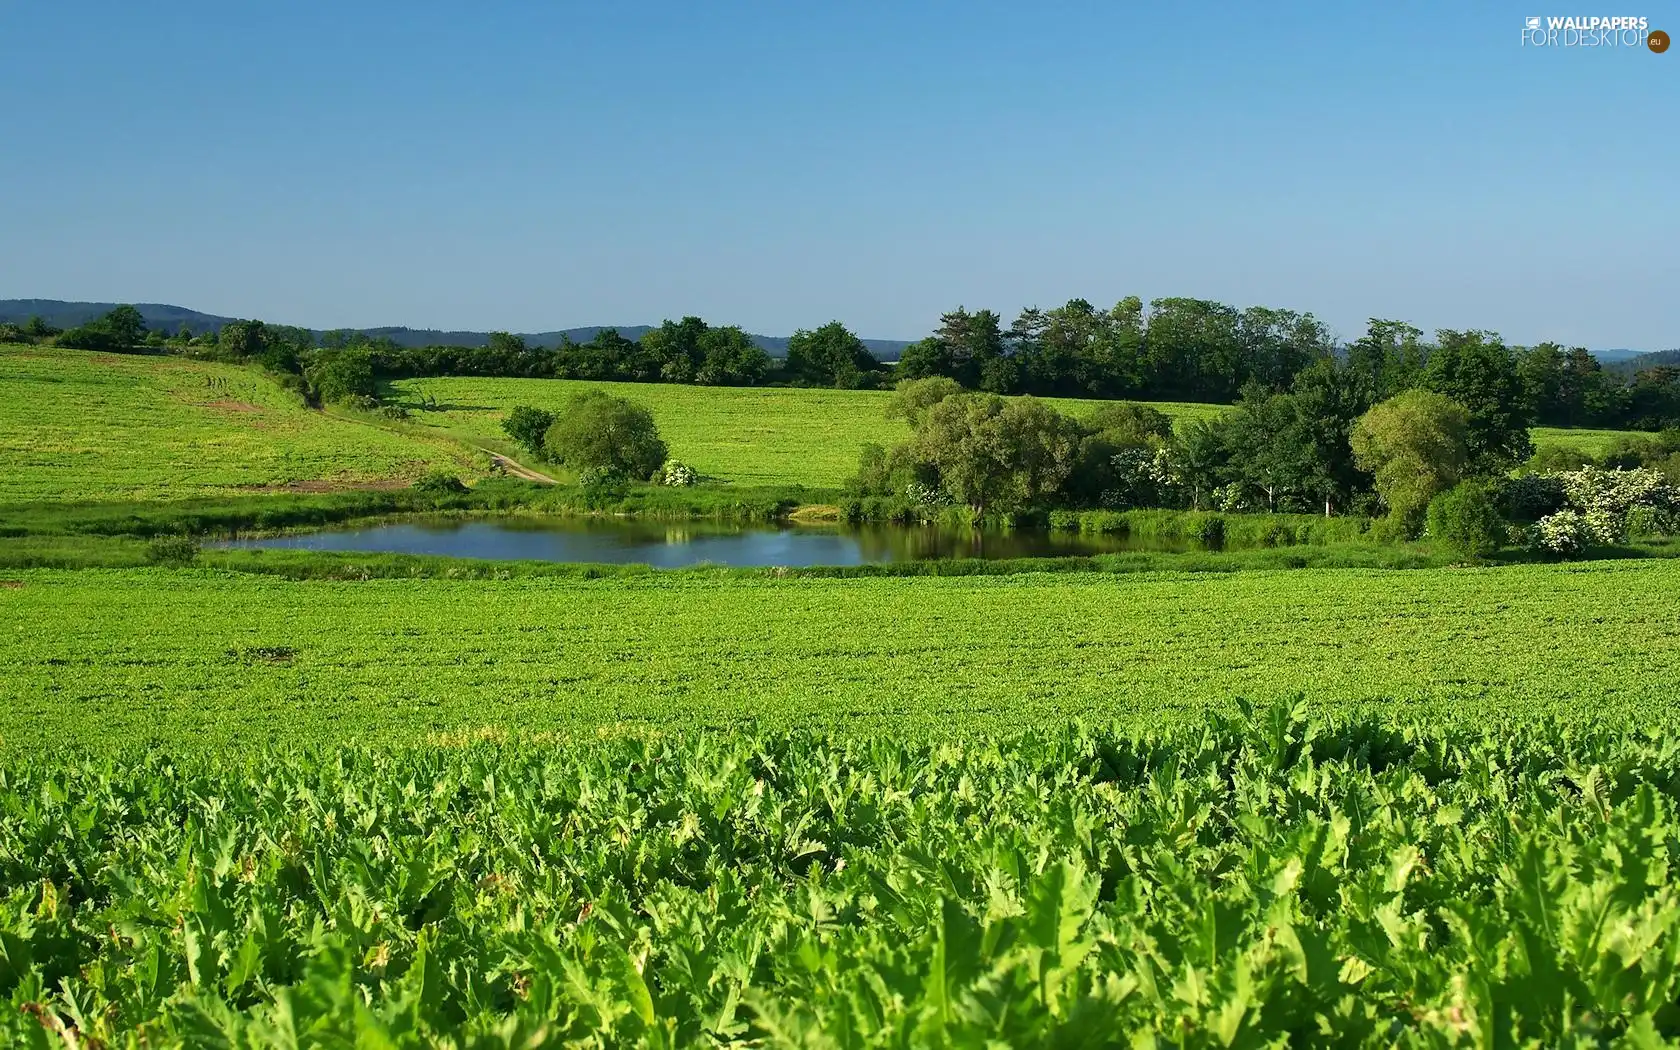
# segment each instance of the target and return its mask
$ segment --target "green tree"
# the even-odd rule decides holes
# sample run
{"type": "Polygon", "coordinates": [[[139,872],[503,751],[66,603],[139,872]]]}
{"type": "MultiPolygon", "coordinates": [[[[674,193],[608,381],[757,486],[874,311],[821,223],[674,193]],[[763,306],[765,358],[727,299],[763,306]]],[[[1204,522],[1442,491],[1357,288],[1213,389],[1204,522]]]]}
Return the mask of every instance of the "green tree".
{"type": "Polygon", "coordinates": [[[129,348],[140,345],[144,342],[148,330],[140,311],[134,305],[120,305],[107,313],[97,323],[107,331],[118,347],[129,348]]]}
{"type": "Polygon", "coordinates": [[[814,331],[798,330],[789,340],[785,365],[786,373],[799,380],[822,386],[854,388],[860,385],[864,376],[878,369],[879,363],[859,338],[836,319],[814,331]]]}
{"type": "Polygon", "coordinates": [[[923,411],[908,447],[913,458],[935,471],[941,489],[957,502],[968,506],[976,519],[990,511],[1011,512],[1049,504],[1059,499],[1079,460],[1084,432],[1078,423],[1031,396],[1010,400],[990,394],[964,393],[944,398],[923,411]]]}
{"type": "Polygon", "coordinates": [[[961,385],[951,378],[944,376],[934,376],[923,379],[905,379],[898,383],[884,413],[887,419],[904,419],[912,429],[920,425],[921,418],[929,408],[948,398],[963,393],[961,385]]]}
{"type": "Polygon", "coordinates": [[[316,350],[310,354],[303,370],[304,377],[317,400],[323,404],[349,401],[358,398],[377,398],[378,391],[370,354],[364,349],[352,347],[340,350],[316,350]]]}
{"type": "Polygon", "coordinates": [[[556,418],[554,413],[531,406],[515,406],[501,424],[502,431],[522,448],[534,455],[541,455],[544,451],[544,443],[546,435],[556,418]]]}
{"type": "Polygon", "coordinates": [[[493,353],[509,355],[521,355],[531,352],[522,336],[504,332],[490,332],[486,348],[493,353]]]}
{"type": "Polygon", "coordinates": [[[1121,401],[1104,403],[1083,420],[1086,429],[1117,447],[1131,447],[1158,446],[1170,442],[1174,434],[1172,418],[1150,405],[1121,401]]]}
{"type": "Polygon", "coordinates": [[[640,480],[649,479],[666,460],[668,452],[651,414],[645,407],[600,391],[587,391],[571,398],[561,410],[545,434],[544,443],[549,458],[580,474],[586,471],[609,472],[640,480]]]}
{"type": "Polygon", "coordinates": [[[1486,476],[1499,475],[1526,460],[1534,452],[1529,430],[1533,420],[1528,396],[1514,355],[1497,334],[1489,332],[1441,330],[1437,332],[1438,344],[1430,353],[1423,375],[1423,385],[1463,406],[1469,413],[1468,445],[1471,471],[1486,476]]]}
{"type": "Polygon", "coordinates": [[[1421,525],[1423,512],[1435,495],[1459,483],[1470,466],[1470,414],[1463,406],[1436,392],[1412,389],[1374,406],[1357,420],[1351,432],[1351,447],[1359,467],[1374,476],[1376,489],[1395,517],[1413,527],[1421,525]]]}
{"type": "Polygon", "coordinates": [[[1351,373],[1361,380],[1366,389],[1365,396],[1372,402],[1385,400],[1403,391],[1419,385],[1426,355],[1421,330],[1405,322],[1373,318],[1369,320],[1366,334],[1347,348],[1347,365],[1351,373]]]}
{"type": "Polygon", "coordinates": [[[903,351],[894,373],[901,380],[917,380],[938,377],[951,377],[953,370],[953,364],[948,348],[938,338],[930,337],[911,344],[903,351]]]}

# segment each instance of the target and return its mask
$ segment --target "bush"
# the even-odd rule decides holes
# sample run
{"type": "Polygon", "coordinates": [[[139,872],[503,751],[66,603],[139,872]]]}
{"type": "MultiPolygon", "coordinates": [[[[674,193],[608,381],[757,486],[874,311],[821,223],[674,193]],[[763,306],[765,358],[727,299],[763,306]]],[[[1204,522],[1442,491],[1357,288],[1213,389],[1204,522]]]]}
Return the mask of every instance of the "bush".
{"type": "Polygon", "coordinates": [[[465,494],[470,490],[458,477],[441,471],[434,471],[423,476],[415,481],[411,487],[414,491],[436,495],[458,495],[465,494]]]}
{"type": "Polygon", "coordinates": [[[578,481],[583,493],[585,505],[591,509],[602,509],[620,503],[629,493],[629,480],[620,472],[609,467],[591,467],[580,472],[578,481]]]}
{"type": "Polygon", "coordinates": [[[1493,554],[1502,546],[1507,534],[1507,527],[1492,498],[1482,485],[1466,481],[1433,498],[1427,510],[1428,531],[1430,536],[1465,558],[1479,560],[1493,554]]]}
{"type": "Polygon", "coordinates": [[[590,471],[612,473],[622,477],[643,479],[651,477],[667,459],[668,448],[660,438],[651,414],[646,408],[622,398],[594,390],[572,397],[545,434],[544,442],[549,458],[581,474],[590,471]]]}
{"type": "Polygon", "coordinates": [[[529,406],[516,406],[502,422],[501,427],[508,437],[533,455],[541,455],[546,434],[555,421],[555,413],[529,406]]]}
{"type": "Polygon", "coordinates": [[[1196,525],[1196,539],[1206,549],[1212,551],[1222,550],[1225,544],[1226,532],[1224,517],[1212,515],[1202,519],[1196,525]]]}
{"type": "Polygon", "coordinates": [[[1534,543],[1540,549],[1563,556],[1573,556],[1584,552],[1594,541],[1584,516],[1574,510],[1564,510],[1542,518],[1536,525],[1534,531],[1534,543]]]}
{"type": "Polygon", "coordinates": [[[157,537],[146,546],[146,558],[151,563],[165,565],[187,565],[195,561],[199,551],[198,545],[192,537],[181,535],[157,537]]]}
{"type": "Polygon", "coordinates": [[[692,486],[698,483],[699,477],[694,469],[676,460],[669,460],[661,468],[657,476],[657,483],[668,486],[692,486]]]}

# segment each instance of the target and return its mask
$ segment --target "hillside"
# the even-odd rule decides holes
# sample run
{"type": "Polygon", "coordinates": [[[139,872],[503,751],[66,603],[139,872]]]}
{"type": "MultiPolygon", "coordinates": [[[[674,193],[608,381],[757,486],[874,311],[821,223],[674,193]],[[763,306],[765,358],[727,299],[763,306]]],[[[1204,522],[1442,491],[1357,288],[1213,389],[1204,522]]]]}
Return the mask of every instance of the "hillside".
{"type": "MultiPolygon", "coordinates": [[[[0,300],[0,322],[22,324],[35,315],[57,328],[80,326],[114,309],[117,304],[36,299],[0,300]]],[[[489,331],[452,331],[389,326],[354,329],[364,335],[388,339],[404,347],[434,346],[438,345],[476,347],[488,344],[489,331]]],[[[169,304],[141,303],[135,304],[150,328],[172,334],[185,325],[194,335],[217,330],[239,318],[210,314],[169,304]]],[[[529,345],[553,347],[567,337],[575,342],[587,342],[608,326],[587,326],[558,330],[519,334],[529,345]]],[[[882,360],[897,360],[908,341],[863,339],[869,350],[882,360]]],[[[789,337],[751,334],[751,339],[773,357],[785,357],[789,337]]],[[[636,340],[653,328],[648,325],[613,326],[626,338],[636,340]]],[[[319,338],[324,329],[311,329],[319,338]]]]}
{"type": "Polygon", "coordinates": [[[434,468],[470,476],[476,469],[457,445],[442,439],[412,438],[304,408],[297,398],[254,369],[167,357],[99,354],[55,348],[0,346],[0,396],[9,409],[0,415],[0,505],[32,502],[178,498],[269,491],[309,491],[406,482],[434,468]]]}

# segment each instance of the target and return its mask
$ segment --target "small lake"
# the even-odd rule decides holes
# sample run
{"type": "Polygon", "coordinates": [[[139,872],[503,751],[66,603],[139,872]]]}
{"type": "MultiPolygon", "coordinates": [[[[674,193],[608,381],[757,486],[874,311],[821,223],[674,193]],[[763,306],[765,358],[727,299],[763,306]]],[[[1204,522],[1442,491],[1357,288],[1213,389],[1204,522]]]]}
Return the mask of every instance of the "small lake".
{"type": "Polygon", "coordinates": [[[1091,535],[1043,530],[980,531],[930,527],[878,526],[787,526],[581,518],[508,518],[492,519],[423,519],[263,538],[245,538],[216,542],[217,547],[416,554],[502,560],[640,564],[668,568],[708,564],[749,567],[840,566],[954,558],[998,559],[1077,556],[1133,550],[1190,550],[1189,545],[1137,540],[1118,535],[1091,535]]]}

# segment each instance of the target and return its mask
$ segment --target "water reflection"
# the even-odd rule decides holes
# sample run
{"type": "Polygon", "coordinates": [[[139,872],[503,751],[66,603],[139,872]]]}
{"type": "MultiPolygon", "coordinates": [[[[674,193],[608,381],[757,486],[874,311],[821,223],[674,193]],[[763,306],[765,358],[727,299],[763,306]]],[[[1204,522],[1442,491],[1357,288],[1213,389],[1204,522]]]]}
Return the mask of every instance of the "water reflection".
{"type": "Polygon", "coordinates": [[[1132,550],[1184,550],[1185,546],[1113,535],[1097,536],[1035,530],[996,532],[962,529],[878,525],[854,527],[775,527],[702,522],[662,522],[610,519],[555,519],[510,517],[493,519],[414,520],[277,537],[225,541],[219,546],[419,554],[506,560],[526,559],[571,562],[644,563],[659,567],[676,567],[706,563],[735,566],[851,565],[953,558],[999,559],[1083,555],[1132,550]]]}

